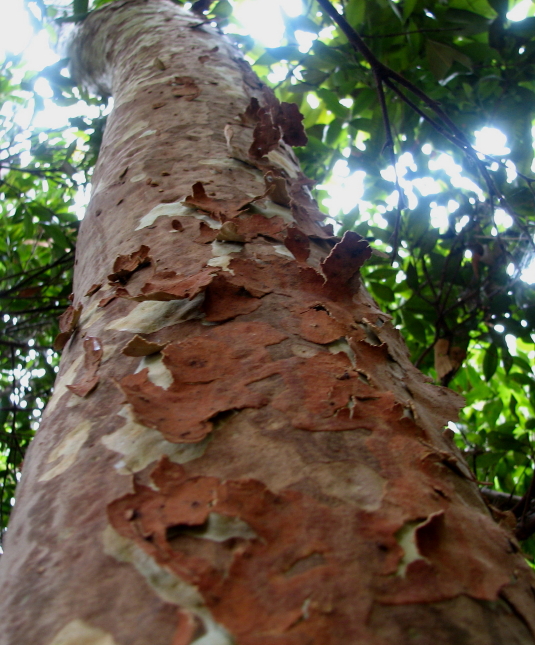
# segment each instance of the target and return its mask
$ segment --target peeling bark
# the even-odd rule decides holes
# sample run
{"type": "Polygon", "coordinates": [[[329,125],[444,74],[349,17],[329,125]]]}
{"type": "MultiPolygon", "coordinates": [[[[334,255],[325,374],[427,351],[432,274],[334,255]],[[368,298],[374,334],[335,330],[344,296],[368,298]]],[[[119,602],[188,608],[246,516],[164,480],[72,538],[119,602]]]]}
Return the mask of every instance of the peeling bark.
{"type": "Polygon", "coordinates": [[[73,67],[81,83],[115,97],[93,182],[93,194],[78,242],[73,303],[62,320],[63,360],[54,393],[28,455],[0,569],[1,644],[87,645],[265,645],[534,644],[535,581],[511,534],[493,520],[464,461],[444,429],[462,403],[452,391],[432,385],[411,363],[401,336],[363,288],[358,271],[372,251],[354,232],[337,239],[323,220],[290,146],[306,142],[296,106],[278,103],[224,38],[206,28],[192,29],[199,19],[166,0],[118,0],[86,18],[73,47],[73,67]]]}

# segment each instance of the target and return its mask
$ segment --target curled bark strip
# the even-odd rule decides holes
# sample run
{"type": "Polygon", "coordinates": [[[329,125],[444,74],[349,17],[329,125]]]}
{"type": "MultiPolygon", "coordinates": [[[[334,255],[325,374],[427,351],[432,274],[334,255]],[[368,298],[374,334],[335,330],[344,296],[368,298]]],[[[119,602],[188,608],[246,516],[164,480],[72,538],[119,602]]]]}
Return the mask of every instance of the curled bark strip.
{"type": "Polygon", "coordinates": [[[346,284],[358,271],[363,264],[371,255],[371,248],[367,241],[355,232],[351,231],[346,231],[341,241],[335,245],[328,257],[321,264],[322,271],[325,276],[327,282],[346,284]]]}
{"type": "Polygon", "coordinates": [[[98,371],[102,357],[103,351],[101,340],[96,337],[87,337],[84,341],[83,345],[84,353],[84,371],[81,379],[76,384],[67,385],[67,388],[79,397],[84,397],[88,394],[95,388],[99,381],[98,371]]]}
{"type": "Polygon", "coordinates": [[[123,349],[122,353],[127,356],[137,357],[148,356],[159,352],[165,347],[165,343],[162,344],[149,341],[139,335],[135,335],[123,349]]]}
{"type": "Polygon", "coordinates": [[[66,310],[59,318],[59,322],[60,332],[56,338],[53,346],[56,351],[61,351],[65,346],[72,335],[78,323],[84,306],[80,303],[76,308],[71,305],[66,310]]]}
{"type": "Polygon", "coordinates": [[[192,101],[197,98],[201,93],[200,89],[193,78],[189,76],[175,76],[173,80],[167,82],[172,88],[171,92],[174,97],[179,98],[183,98],[187,101],[192,101]]]}
{"type": "Polygon", "coordinates": [[[268,191],[260,195],[245,199],[237,200],[226,200],[216,199],[208,196],[202,182],[196,182],[192,187],[192,194],[186,197],[183,203],[188,206],[194,207],[207,213],[216,220],[221,221],[234,218],[249,207],[252,203],[265,197],[268,191]]]}
{"type": "Polygon", "coordinates": [[[254,159],[260,159],[278,146],[281,139],[290,146],[305,146],[308,140],[302,124],[304,117],[300,113],[296,104],[284,102],[280,103],[270,90],[264,90],[264,97],[266,107],[260,107],[257,99],[252,98],[249,106],[242,118],[243,123],[256,123],[253,135],[253,142],[249,150],[250,156],[254,159]]]}
{"type": "Polygon", "coordinates": [[[141,289],[141,294],[131,297],[137,301],[143,301],[150,300],[165,301],[186,298],[192,299],[199,293],[205,289],[212,281],[217,273],[217,269],[211,268],[205,268],[196,274],[189,276],[178,275],[173,271],[166,271],[155,274],[141,289]]]}
{"type": "Polygon", "coordinates": [[[85,294],[86,297],[89,297],[93,295],[98,291],[99,291],[103,284],[99,283],[94,283],[88,290],[85,294]]]}
{"type": "Polygon", "coordinates": [[[150,248],[142,244],[139,249],[128,255],[119,255],[116,259],[113,266],[113,271],[108,277],[109,282],[112,284],[126,284],[131,275],[137,270],[150,264],[151,260],[150,256],[148,255],[150,248]]]}
{"type": "Polygon", "coordinates": [[[287,230],[287,234],[284,243],[286,247],[294,256],[298,262],[305,263],[310,254],[310,238],[296,227],[289,227],[287,230]]]}

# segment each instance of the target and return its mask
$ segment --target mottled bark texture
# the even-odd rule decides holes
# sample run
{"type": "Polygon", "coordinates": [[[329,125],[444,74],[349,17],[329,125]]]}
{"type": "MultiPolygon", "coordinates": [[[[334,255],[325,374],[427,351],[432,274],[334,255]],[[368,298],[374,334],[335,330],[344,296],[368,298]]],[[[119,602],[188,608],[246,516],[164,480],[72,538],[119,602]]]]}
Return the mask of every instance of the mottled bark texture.
{"type": "Polygon", "coordinates": [[[65,351],[55,391],[27,461],[2,563],[0,644],[13,645],[274,645],[532,644],[535,627],[534,580],[506,526],[496,524],[444,426],[461,404],[454,392],[432,385],[411,363],[400,335],[362,287],[358,269],[371,253],[367,243],[351,232],[338,240],[324,224],[290,146],[306,141],[295,105],[279,104],[224,39],[167,0],[121,0],[88,17],[73,48],[73,69],[84,84],[115,96],[94,178],[93,193],[78,244],[73,306],[62,318],[58,344],[65,351]]]}

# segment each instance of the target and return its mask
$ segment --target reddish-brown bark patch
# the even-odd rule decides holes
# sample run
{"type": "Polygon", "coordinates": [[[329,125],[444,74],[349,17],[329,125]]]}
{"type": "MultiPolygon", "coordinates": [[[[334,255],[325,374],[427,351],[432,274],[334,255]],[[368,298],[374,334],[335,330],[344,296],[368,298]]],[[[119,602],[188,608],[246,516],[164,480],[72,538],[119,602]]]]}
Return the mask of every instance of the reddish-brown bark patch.
{"type": "Polygon", "coordinates": [[[286,414],[295,428],[312,431],[328,431],[349,430],[358,428],[374,430],[388,412],[395,407],[394,395],[376,390],[360,379],[358,373],[352,368],[348,358],[343,354],[320,353],[308,359],[291,359],[285,362],[284,369],[280,369],[286,388],[276,395],[270,405],[286,414]]]}
{"type": "Polygon", "coordinates": [[[128,356],[139,357],[155,354],[165,347],[165,343],[162,344],[149,341],[139,335],[135,335],[122,350],[122,353],[128,356]]]}
{"type": "Polygon", "coordinates": [[[191,276],[186,276],[178,275],[173,271],[165,271],[157,273],[143,286],[139,295],[132,297],[138,301],[152,300],[165,301],[186,298],[192,299],[196,295],[205,289],[212,281],[217,273],[217,269],[210,268],[206,268],[191,276]]]}
{"type": "Polygon", "coordinates": [[[99,381],[98,371],[102,357],[103,351],[101,340],[96,337],[86,337],[83,343],[84,355],[84,370],[81,379],[76,383],[71,385],[67,385],[68,389],[78,396],[83,397],[90,393],[97,385],[99,381]]]}
{"type": "Polygon", "coordinates": [[[277,120],[282,130],[284,142],[291,146],[305,146],[308,141],[302,122],[305,118],[299,111],[298,106],[294,103],[281,102],[277,120]]]}
{"type": "Polygon", "coordinates": [[[311,342],[319,344],[327,344],[333,342],[346,334],[348,330],[345,326],[329,315],[325,309],[319,308],[311,308],[301,314],[300,329],[300,335],[305,339],[311,342]]]}
{"type": "MultiPolygon", "coordinates": [[[[135,483],[135,492],[112,503],[107,509],[112,526],[123,536],[133,541],[160,564],[197,588],[214,619],[228,629],[239,645],[278,643],[304,645],[335,645],[350,636],[353,642],[380,643],[366,625],[373,603],[402,604],[436,602],[465,594],[481,600],[495,600],[512,577],[511,563],[506,556],[509,548],[505,534],[489,518],[462,505],[429,500],[427,514],[419,518],[415,536],[419,557],[408,564],[405,576],[396,572],[404,554],[395,536],[404,522],[400,506],[398,514],[388,503],[376,512],[364,512],[345,502],[333,508],[295,490],[282,490],[275,494],[259,481],[248,479],[222,481],[214,477],[187,475],[184,469],[163,458],[151,477],[159,491],[135,483]],[[212,513],[241,522],[250,531],[246,537],[233,537],[203,548],[203,532],[212,513]]],[[[421,488],[412,495],[425,501],[421,488]]],[[[400,465],[402,469],[407,455],[403,452],[400,465]]],[[[181,617],[180,628],[187,622],[181,617]]]]}
{"type": "Polygon", "coordinates": [[[244,241],[248,242],[261,235],[282,241],[280,234],[287,226],[283,219],[277,216],[268,218],[258,213],[248,213],[235,219],[231,222],[236,226],[237,233],[244,237],[244,241]]]}
{"type": "Polygon", "coordinates": [[[294,256],[297,261],[301,263],[305,263],[310,255],[310,238],[302,232],[299,228],[293,226],[288,228],[287,229],[287,234],[284,243],[285,245],[294,256]]]}
{"type": "MultiPolygon", "coordinates": [[[[107,306],[110,302],[114,300],[118,296],[115,294],[110,296],[103,298],[99,301],[98,306],[99,308],[103,308],[107,306]]],[[[125,288],[124,290],[126,292],[127,292],[125,288]]]]}
{"type": "Polygon", "coordinates": [[[75,308],[71,304],[59,318],[59,324],[60,332],[57,336],[54,342],[54,349],[58,351],[62,350],[72,335],[78,323],[84,306],[80,304],[75,308]]]}
{"type": "Polygon", "coordinates": [[[113,271],[108,277],[109,282],[112,284],[126,284],[132,274],[139,269],[150,264],[151,260],[150,256],[148,254],[150,250],[149,246],[141,245],[139,249],[128,255],[119,255],[116,259],[113,266],[113,271]]]}
{"type": "Polygon", "coordinates": [[[214,619],[225,627],[240,645],[279,643],[286,645],[332,645],[344,636],[355,638],[366,634],[365,619],[371,600],[361,590],[367,586],[369,575],[364,568],[360,542],[354,520],[296,491],[284,491],[276,495],[259,481],[249,479],[222,481],[214,477],[187,477],[182,468],[163,459],[151,476],[159,491],[138,484],[134,493],[112,503],[108,508],[110,522],[120,534],[136,543],[157,562],[197,588],[214,619]],[[188,554],[186,541],[181,538],[181,531],[197,528],[202,542],[202,530],[212,513],[244,522],[257,537],[244,538],[238,537],[214,544],[213,548],[222,555],[217,559],[188,554]],[[311,562],[300,570],[299,563],[311,562]]]}
{"type": "Polygon", "coordinates": [[[138,420],[143,424],[157,429],[171,442],[196,442],[206,436],[212,429],[211,419],[221,412],[247,407],[258,408],[268,404],[268,399],[248,388],[249,384],[273,374],[276,369],[265,347],[280,342],[287,337],[265,323],[232,322],[222,327],[209,328],[202,336],[187,339],[179,343],[172,343],[163,350],[164,363],[173,375],[173,384],[166,390],[150,382],[147,370],[122,378],[120,385],[138,420]]]}
{"type": "Polygon", "coordinates": [[[264,176],[266,187],[269,191],[269,197],[273,202],[289,208],[291,199],[288,190],[288,181],[285,177],[281,176],[280,171],[275,171],[274,169],[266,172],[264,176]]]}
{"type": "Polygon", "coordinates": [[[220,322],[233,319],[240,315],[249,314],[256,310],[261,304],[260,296],[251,294],[247,289],[238,283],[233,282],[232,277],[220,274],[212,282],[207,288],[204,302],[202,308],[206,315],[206,320],[210,322],[220,322]]]}
{"type": "Polygon", "coordinates": [[[171,86],[171,94],[177,98],[183,98],[187,101],[192,101],[198,97],[201,93],[201,90],[196,83],[194,78],[190,76],[175,76],[173,80],[169,80],[167,84],[171,86]]]}
{"type": "Polygon", "coordinates": [[[211,243],[215,240],[218,233],[218,229],[212,228],[205,223],[201,221],[199,225],[199,233],[198,237],[194,240],[196,243],[203,244],[211,243]]]}
{"type": "Polygon", "coordinates": [[[236,223],[233,221],[226,221],[221,227],[218,231],[215,239],[218,241],[243,243],[246,241],[244,236],[240,233],[238,231],[236,223]]]}
{"type": "Polygon", "coordinates": [[[322,271],[328,282],[335,283],[346,284],[357,272],[364,263],[371,255],[372,251],[370,246],[366,240],[356,233],[352,231],[346,231],[343,236],[341,241],[336,244],[327,257],[321,264],[322,271]]]}
{"type": "Polygon", "coordinates": [[[99,291],[102,286],[102,284],[100,283],[96,283],[92,285],[91,286],[85,294],[86,297],[89,297],[93,295],[98,291],[99,291]]]}
{"type": "Polygon", "coordinates": [[[207,195],[204,186],[201,182],[196,182],[192,187],[192,194],[187,196],[184,200],[184,204],[196,208],[205,212],[218,221],[223,221],[234,218],[254,202],[265,197],[265,193],[251,198],[241,199],[237,200],[219,199],[207,195]]]}
{"type": "Polygon", "coordinates": [[[271,90],[265,89],[264,94],[265,107],[261,107],[257,99],[252,98],[249,106],[242,118],[245,124],[256,123],[253,134],[253,142],[249,150],[250,156],[255,159],[260,159],[278,146],[281,139],[290,146],[305,146],[308,140],[302,124],[304,117],[300,113],[297,105],[284,102],[280,103],[271,90]]]}

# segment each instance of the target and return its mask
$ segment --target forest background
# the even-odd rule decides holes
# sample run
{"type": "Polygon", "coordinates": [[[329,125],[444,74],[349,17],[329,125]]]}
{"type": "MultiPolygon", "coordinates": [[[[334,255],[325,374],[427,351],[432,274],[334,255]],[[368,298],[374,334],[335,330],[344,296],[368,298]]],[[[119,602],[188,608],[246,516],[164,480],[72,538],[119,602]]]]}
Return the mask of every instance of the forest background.
{"type": "MultiPolygon", "coordinates": [[[[450,429],[489,502],[512,515],[528,559],[535,557],[535,342],[535,173],[533,140],[535,112],[535,4],[529,0],[354,0],[330,3],[326,0],[198,0],[192,7],[199,19],[198,29],[213,23],[236,42],[261,78],[275,89],[280,100],[297,103],[303,115],[309,145],[297,150],[304,171],[317,185],[314,194],[338,234],[353,229],[370,241],[375,253],[362,270],[365,283],[383,310],[390,314],[407,341],[413,362],[435,382],[452,388],[466,397],[466,408],[450,429]]],[[[32,56],[0,50],[0,443],[0,531],[5,531],[26,449],[34,433],[53,386],[60,355],[53,346],[58,330],[57,317],[68,307],[77,231],[110,105],[106,98],[92,99],[70,81],[66,59],[40,48],[47,39],[54,41],[106,0],[24,1],[35,37],[32,56]],[[49,57],[47,67],[34,62],[49,57]]]]}

